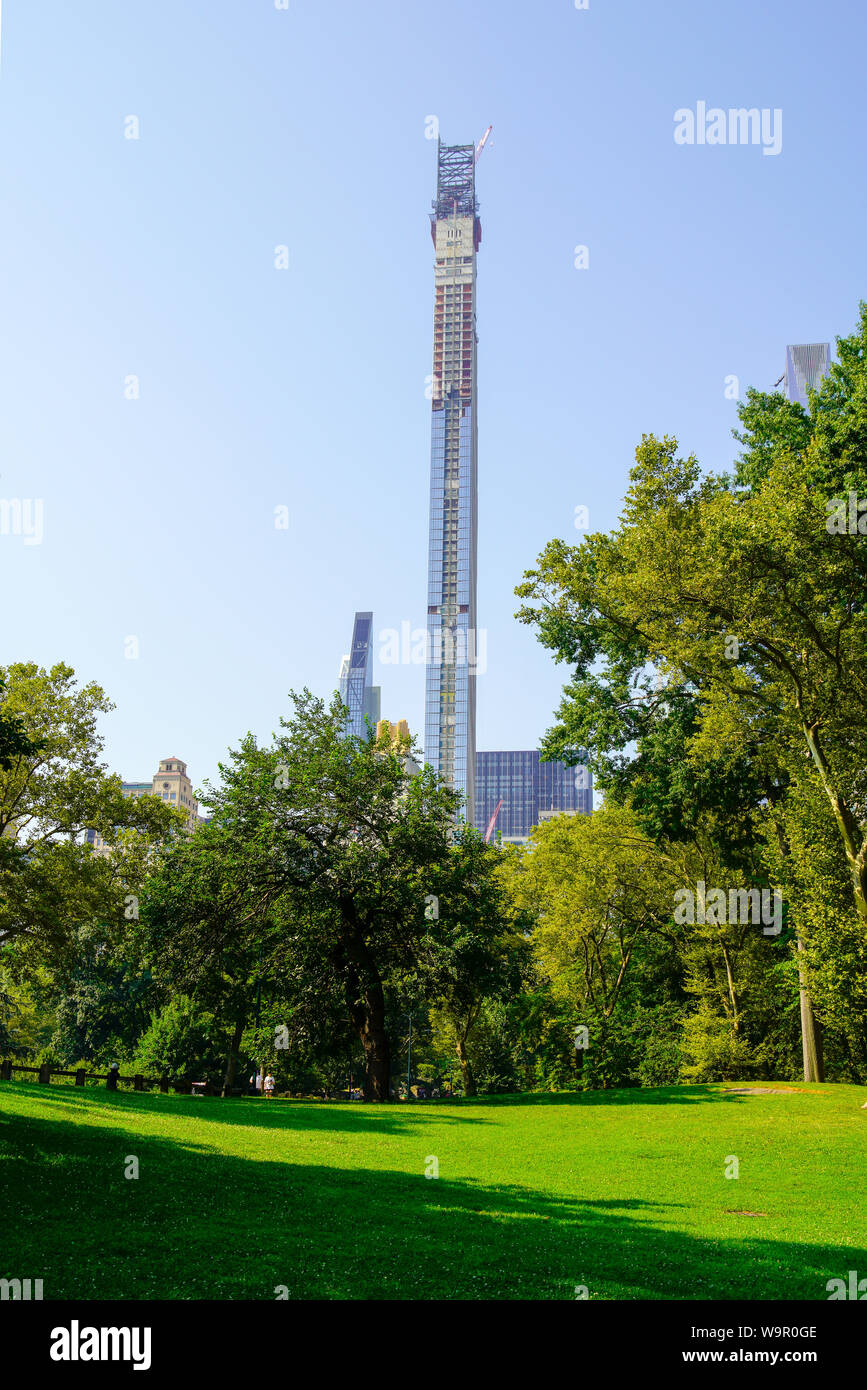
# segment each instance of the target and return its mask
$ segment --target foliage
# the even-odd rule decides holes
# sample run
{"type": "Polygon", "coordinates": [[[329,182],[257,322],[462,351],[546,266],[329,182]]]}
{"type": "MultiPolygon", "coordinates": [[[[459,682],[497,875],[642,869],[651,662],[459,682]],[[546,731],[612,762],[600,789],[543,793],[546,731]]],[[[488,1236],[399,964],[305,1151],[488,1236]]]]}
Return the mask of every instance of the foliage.
{"type": "Polygon", "coordinates": [[[460,798],[427,769],[412,778],[406,771],[406,749],[394,748],[388,736],[358,740],[345,737],[345,710],[337,698],[329,708],[306,692],[293,696],[294,711],[267,748],[248,735],[222,768],[220,785],[205,789],[212,820],[186,842],[177,841],[165,852],[150,883],[142,913],[141,940],[158,946],[180,986],[192,991],[208,987],[221,969],[230,975],[237,993],[233,1005],[239,1020],[256,971],[277,982],[290,1009],[286,1024],[299,1035],[316,1035],[338,995],[366,1056],[365,1093],[368,1099],[388,1099],[391,1073],[388,1000],[436,979],[443,990],[455,988],[462,950],[476,950],[479,931],[497,929],[500,900],[492,885],[497,862],[471,831],[454,828],[460,798]],[[433,899],[443,905],[435,917],[427,911],[433,899]]]}
{"type": "Polygon", "coordinates": [[[100,1066],[107,1066],[112,1061],[131,1056],[163,1000],[149,969],[139,970],[125,958],[122,949],[115,949],[105,930],[98,923],[77,929],[73,959],[57,969],[47,993],[54,1009],[55,1027],[52,1042],[68,1066],[75,1057],[100,1066]]]}
{"type": "Polygon", "coordinates": [[[43,990],[47,977],[44,971],[39,971],[29,978],[23,978],[17,962],[17,952],[14,946],[10,945],[0,949],[0,1054],[5,1058],[32,1059],[49,1043],[54,1024],[53,1014],[45,1005],[43,990]]]}
{"type": "Polygon", "coordinates": [[[732,476],[703,475],[695,458],[679,458],[675,439],[643,437],[619,525],[612,533],[589,535],[579,547],[552,540],[517,592],[525,602],[519,616],[573,673],[543,750],[576,762],[585,748],[607,801],[626,808],[666,860],[680,861],[684,884],[703,879],[711,886],[783,887],[789,928],[774,942],[732,929],[692,931],[676,943],[682,981],[694,997],[686,1063],[704,1076],[735,1065],[787,1075],[795,1068],[799,990],[803,1006],[805,1056],[822,1045],[816,1015],[825,1026],[828,1057],[837,1075],[860,1075],[865,1063],[864,975],[867,910],[867,518],[843,528],[831,519],[838,499],[867,496],[867,306],[862,305],[857,331],[837,342],[837,360],[811,399],[809,413],[777,394],[750,391],[740,410],[742,452],[732,476]]]}
{"type": "Polygon", "coordinates": [[[590,535],[579,548],[553,541],[517,591],[532,602],[518,615],[538,628],[541,640],[576,669],[553,741],[574,749],[578,743],[621,747],[638,696],[645,718],[649,691],[644,666],[653,661],[676,690],[685,687],[699,696],[692,754],[699,762],[711,754],[740,758],[769,744],[769,763],[788,763],[796,746],[811,758],[832,810],[851,876],[854,905],[867,926],[867,759],[867,534],[834,534],[828,527],[828,502],[849,483],[867,493],[867,476],[858,471],[867,446],[867,424],[859,406],[867,389],[867,309],[863,310],[860,334],[840,349],[850,362],[849,376],[832,371],[814,399],[815,423],[809,446],[796,453],[778,439],[769,459],[750,471],[752,487],[741,490],[724,477],[701,476],[697,460],[678,458],[676,441],[645,436],[638,450],[620,528],[610,535],[590,535]],[[602,677],[591,675],[590,666],[601,655],[606,663],[602,677]]]}
{"type": "Polygon", "coordinates": [[[0,671],[5,688],[3,720],[15,720],[27,743],[7,750],[7,766],[0,765],[0,945],[15,941],[20,945],[19,969],[35,968],[39,963],[60,961],[74,954],[76,929],[99,919],[122,933],[130,902],[143,878],[149,852],[179,823],[176,814],[153,796],[130,800],[122,795],[120,778],[109,774],[99,759],[104,744],[96,729],[97,716],[113,708],[95,682],[78,688],[72,668],[59,663],[46,672],[31,663],[16,663],[0,671]],[[82,839],[87,829],[99,831],[114,850],[111,856],[98,857],[82,839]]]}
{"type": "Polygon", "coordinates": [[[172,1080],[210,1080],[215,1083],[221,1076],[225,1055],[226,1041],[212,1015],[199,1009],[188,996],[178,995],[162,1008],[140,1040],[135,1052],[134,1065],[138,1071],[151,1077],[166,1075],[172,1080]]]}
{"type": "Polygon", "coordinates": [[[713,1081],[735,1079],[752,1079],[755,1073],[754,1064],[747,1039],[742,1035],[733,1033],[719,1013],[704,999],[695,1012],[686,1017],[683,1030],[684,1078],[693,1081],[713,1081]]]}

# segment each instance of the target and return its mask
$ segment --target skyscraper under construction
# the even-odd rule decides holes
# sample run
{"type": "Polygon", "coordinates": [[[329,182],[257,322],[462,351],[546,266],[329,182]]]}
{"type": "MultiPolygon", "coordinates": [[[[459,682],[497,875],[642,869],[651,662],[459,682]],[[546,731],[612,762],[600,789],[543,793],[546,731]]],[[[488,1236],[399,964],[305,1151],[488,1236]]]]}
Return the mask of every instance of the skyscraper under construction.
{"type": "Polygon", "coordinates": [[[438,141],[437,194],[431,216],[431,232],[435,250],[435,287],[428,593],[429,646],[426,676],[425,761],[466,797],[465,818],[474,819],[477,624],[477,390],[476,259],[482,235],[475,192],[475,166],[487,134],[478,145],[447,146],[438,141]]]}

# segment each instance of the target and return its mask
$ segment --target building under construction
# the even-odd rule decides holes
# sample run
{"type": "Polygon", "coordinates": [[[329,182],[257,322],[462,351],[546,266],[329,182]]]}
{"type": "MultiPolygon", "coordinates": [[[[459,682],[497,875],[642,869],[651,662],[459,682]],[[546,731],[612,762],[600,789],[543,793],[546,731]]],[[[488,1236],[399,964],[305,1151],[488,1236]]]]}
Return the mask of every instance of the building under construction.
{"type": "Polygon", "coordinates": [[[425,761],[466,798],[466,818],[474,819],[477,625],[477,380],[476,270],[481,231],[475,188],[475,166],[489,131],[478,145],[438,146],[437,194],[431,216],[431,233],[435,250],[435,287],[428,595],[429,650],[426,676],[425,761]]]}

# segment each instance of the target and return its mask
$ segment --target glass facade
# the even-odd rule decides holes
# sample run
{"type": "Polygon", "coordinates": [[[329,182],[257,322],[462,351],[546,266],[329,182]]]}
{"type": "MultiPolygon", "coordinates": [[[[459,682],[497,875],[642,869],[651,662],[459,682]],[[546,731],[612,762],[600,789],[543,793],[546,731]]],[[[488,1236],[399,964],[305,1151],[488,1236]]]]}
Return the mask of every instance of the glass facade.
{"type": "Polygon", "coordinates": [[[436,254],[432,407],[429,554],[428,561],[428,657],[425,698],[425,761],[466,798],[466,816],[471,819],[474,807],[477,634],[477,412],[476,255],[482,234],[475,195],[475,147],[438,145],[438,186],[430,225],[436,254]]]}
{"type": "Polygon", "coordinates": [[[352,640],[350,653],[342,659],[339,680],[339,697],[349,709],[347,732],[350,736],[365,739],[368,731],[367,720],[372,722],[374,729],[380,717],[380,688],[373,685],[373,612],[356,612],[354,620],[352,640]]]}
{"type": "Polygon", "coordinates": [[[827,373],[830,362],[830,343],[808,344],[788,345],[786,349],[786,361],[785,384],[787,397],[791,401],[800,403],[804,409],[808,409],[807,387],[817,389],[822,377],[827,373]]]}
{"type": "Polygon", "coordinates": [[[542,762],[538,751],[497,751],[476,753],[474,826],[484,833],[498,805],[502,801],[491,838],[495,840],[499,834],[504,841],[525,841],[534,826],[558,813],[591,814],[593,792],[591,771],[583,765],[570,767],[561,762],[542,762]]]}

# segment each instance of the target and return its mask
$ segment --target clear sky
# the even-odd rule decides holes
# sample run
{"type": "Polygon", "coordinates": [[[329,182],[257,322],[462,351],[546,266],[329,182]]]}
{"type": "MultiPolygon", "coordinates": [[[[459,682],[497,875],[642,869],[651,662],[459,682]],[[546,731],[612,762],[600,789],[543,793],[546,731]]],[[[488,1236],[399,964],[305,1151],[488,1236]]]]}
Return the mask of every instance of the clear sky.
{"type": "MultiPolygon", "coordinates": [[[[4,602],[2,660],[68,661],[84,679],[98,679],[117,706],[103,722],[108,762],[128,780],[150,778],[160,757],[183,756],[197,786],[248,728],[267,738],[294,688],[333,691],[356,609],[373,609],[376,631],[425,625],[433,272],[428,216],[435,185],[434,116],[446,143],[470,143],[495,124],[477,171],[483,235],[479,261],[480,409],[479,624],[487,630],[487,671],[478,681],[478,747],[533,748],[549,723],[565,674],[514,619],[514,586],[551,536],[576,537],[575,507],[588,506],[592,530],[614,525],[641,432],[673,433],[710,468],[732,460],[735,410],[725,379],[767,388],[782,374],[786,342],[825,341],[853,328],[865,278],[864,62],[867,10],[862,0],[593,1],[582,11],[570,0],[289,0],[286,11],[261,0],[5,0],[2,18],[0,292],[0,498],[43,500],[42,543],[0,534],[4,602]],[[674,111],[697,105],[782,110],[782,152],[765,156],[760,145],[676,145],[674,111]],[[589,268],[575,269],[577,245],[589,247],[589,268]],[[275,268],[276,246],[288,246],[289,269],[275,268]],[[128,377],[138,377],[139,399],[124,398],[128,377]]],[[[384,714],[423,734],[423,666],[378,666],[384,714]]]]}

